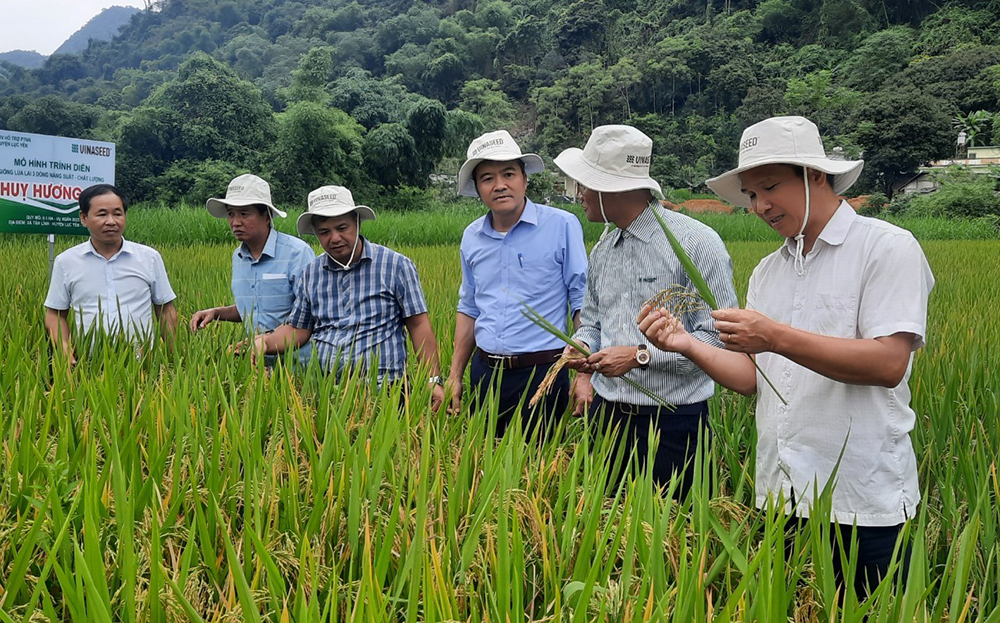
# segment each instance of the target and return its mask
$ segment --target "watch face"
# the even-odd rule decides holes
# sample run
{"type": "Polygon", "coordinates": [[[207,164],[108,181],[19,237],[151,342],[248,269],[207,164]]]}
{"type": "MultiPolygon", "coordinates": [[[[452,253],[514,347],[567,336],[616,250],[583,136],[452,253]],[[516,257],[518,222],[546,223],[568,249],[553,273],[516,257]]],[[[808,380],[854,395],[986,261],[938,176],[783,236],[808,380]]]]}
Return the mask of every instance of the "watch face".
{"type": "Polygon", "coordinates": [[[637,362],[641,365],[647,365],[650,361],[650,355],[648,351],[649,350],[641,349],[636,352],[636,358],[637,362]]]}

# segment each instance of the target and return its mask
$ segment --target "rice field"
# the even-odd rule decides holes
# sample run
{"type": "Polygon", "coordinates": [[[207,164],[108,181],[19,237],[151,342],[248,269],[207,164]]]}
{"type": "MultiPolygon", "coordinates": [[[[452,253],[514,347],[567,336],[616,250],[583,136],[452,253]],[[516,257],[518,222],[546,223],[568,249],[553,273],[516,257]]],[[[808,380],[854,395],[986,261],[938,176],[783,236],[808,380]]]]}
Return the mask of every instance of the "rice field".
{"type": "MultiPolygon", "coordinates": [[[[784,521],[774,509],[753,509],[754,425],[751,400],[724,391],[712,403],[713,439],[688,499],[677,503],[642,476],[606,496],[604,476],[615,460],[608,439],[591,432],[589,419],[568,417],[543,446],[521,438],[516,426],[498,443],[490,431],[496,415],[488,410],[454,416],[429,411],[424,371],[414,369],[408,397],[399,386],[376,390],[372,379],[353,377],[336,382],[312,369],[294,376],[280,369],[269,375],[226,349],[241,336],[238,326],[217,324],[194,336],[182,330],[171,349],[160,344],[139,358],[131,346],[101,341],[74,370],[51,356],[41,319],[48,278],[45,240],[21,236],[0,238],[0,603],[0,621],[26,621],[965,621],[1000,622],[1000,481],[997,470],[1000,447],[1000,285],[1000,240],[923,241],[938,282],[931,297],[928,345],[916,358],[911,382],[919,424],[913,435],[925,501],[907,533],[914,548],[908,577],[896,587],[884,582],[864,604],[835,594],[827,528],[816,522],[795,534],[792,557],[783,556],[784,521]]],[[[228,302],[231,244],[224,240],[161,247],[183,322],[200,307],[228,302]]],[[[449,360],[459,271],[457,245],[396,246],[418,264],[445,367],[449,360]]],[[[777,244],[773,241],[729,243],[741,298],[753,265],[777,244]]],[[[139,234],[141,221],[130,214],[130,232],[139,234]]]]}

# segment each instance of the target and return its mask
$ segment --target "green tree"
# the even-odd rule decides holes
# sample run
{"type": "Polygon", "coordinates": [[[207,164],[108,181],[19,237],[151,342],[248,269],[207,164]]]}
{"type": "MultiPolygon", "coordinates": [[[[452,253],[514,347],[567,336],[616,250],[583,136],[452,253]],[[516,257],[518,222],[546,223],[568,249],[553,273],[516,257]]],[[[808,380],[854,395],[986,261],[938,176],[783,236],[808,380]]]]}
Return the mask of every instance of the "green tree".
{"type": "Polygon", "coordinates": [[[870,34],[852,54],[843,65],[841,75],[845,86],[863,91],[877,91],[895,74],[907,66],[913,56],[915,41],[914,31],[910,27],[898,26],[870,34]]]}
{"type": "Polygon", "coordinates": [[[496,127],[486,125],[482,119],[476,114],[463,110],[448,110],[446,117],[444,156],[458,159],[464,159],[469,144],[484,132],[486,127],[496,127]]]}
{"type": "Polygon", "coordinates": [[[280,202],[301,203],[311,189],[330,183],[352,186],[359,180],[358,173],[361,167],[361,149],[363,142],[364,128],[343,111],[313,102],[299,102],[290,106],[288,110],[280,116],[277,140],[269,158],[271,181],[280,202]]]}
{"type": "Polygon", "coordinates": [[[58,136],[89,138],[92,130],[100,117],[100,109],[90,106],[67,101],[59,96],[49,95],[28,102],[8,118],[5,124],[9,130],[58,136]]]}
{"type": "Polygon", "coordinates": [[[915,170],[920,165],[949,155],[953,147],[954,135],[944,102],[916,89],[885,89],[866,99],[856,109],[854,117],[854,138],[864,151],[866,179],[880,186],[887,197],[892,195],[892,182],[901,174],[915,170]]]}
{"type": "Polygon", "coordinates": [[[263,147],[273,144],[276,127],[272,110],[264,100],[260,89],[251,83],[241,79],[229,68],[204,54],[196,54],[179,68],[177,78],[159,89],[150,98],[151,105],[177,111],[183,120],[177,157],[198,160],[215,159],[253,167],[259,163],[263,147]]]}
{"type": "Polygon", "coordinates": [[[368,133],[362,147],[363,167],[377,183],[386,188],[395,189],[415,176],[415,166],[418,156],[414,140],[403,124],[390,123],[380,125],[368,133]]]}
{"type": "Polygon", "coordinates": [[[497,82],[486,79],[477,79],[466,82],[460,91],[459,106],[462,110],[475,114],[485,123],[491,127],[500,128],[508,128],[514,124],[517,114],[514,105],[509,96],[500,89],[497,82]]]}
{"type": "Polygon", "coordinates": [[[416,105],[408,114],[406,128],[414,142],[417,158],[412,164],[412,176],[405,182],[410,185],[425,189],[428,184],[430,174],[443,155],[447,136],[446,109],[440,102],[432,100],[424,100],[416,105]]]}

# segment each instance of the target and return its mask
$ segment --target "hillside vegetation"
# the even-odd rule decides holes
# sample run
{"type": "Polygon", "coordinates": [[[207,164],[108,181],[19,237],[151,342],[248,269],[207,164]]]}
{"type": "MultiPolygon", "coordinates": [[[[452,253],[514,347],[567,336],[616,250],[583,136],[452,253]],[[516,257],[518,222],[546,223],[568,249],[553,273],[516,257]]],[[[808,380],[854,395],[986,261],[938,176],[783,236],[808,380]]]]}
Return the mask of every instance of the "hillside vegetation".
{"type": "Polygon", "coordinates": [[[818,122],[829,149],[839,146],[848,157],[864,152],[866,175],[857,190],[888,190],[894,177],[927,161],[952,154],[959,127],[978,144],[1000,141],[1000,125],[992,123],[1000,106],[1000,7],[993,3],[965,0],[938,5],[928,0],[638,0],[473,1],[347,0],[163,0],[135,15],[114,41],[92,43],[80,56],[53,55],[37,70],[0,66],[0,128],[110,140],[118,144],[120,184],[137,199],[202,199],[239,171],[252,170],[271,176],[281,201],[299,201],[310,188],[333,181],[356,187],[360,198],[427,187],[431,171],[451,172],[469,140],[484,129],[509,128],[525,147],[550,158],[567,146],[582,144],[593,125],[626,121],[644,130],[656,140],[653,174],[670,187],[698,189],[706,178],[733,165],[737,140],[743,126],[777,113],[803,114],[818,122]]]}

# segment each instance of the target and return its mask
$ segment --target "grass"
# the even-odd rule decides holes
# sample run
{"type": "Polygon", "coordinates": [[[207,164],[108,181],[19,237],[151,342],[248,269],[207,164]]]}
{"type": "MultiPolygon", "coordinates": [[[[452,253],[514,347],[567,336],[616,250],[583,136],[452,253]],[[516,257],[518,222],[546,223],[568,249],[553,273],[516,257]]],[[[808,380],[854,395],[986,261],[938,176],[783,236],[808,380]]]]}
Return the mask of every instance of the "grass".
{"type": "MultiPolygon", "coordinates": [[[[826,527],[817,523],[795,534],[792,559],[781,556],[785,522],[775,509],[753,510],[754,421],[751,400],[725,391],[710,403],[714,435],[689,498],[679,503],[656,491],[646,475],[605,496],[606,474],[616,460],[609,442],[587,419],[565,418],[552,440],[540,446],[521,439],[516,427],[499,443],[492,438],[496,412],[431,413],[424,371],[413,370],[413,392],[405,400],[398,385],[379,392],[370,378],[329,379],[313,369],[298,377],[259,370],[225,350],[241,333],[235,325],[217,325],[194,336],[182,332],[172,351],[159,345],[138,360],[128,346],[102,342],[70,373],[58,359],[50,366],[41,305],[48,281],[43,238],[0,238],[0,335],[0,621],[346,621],[710,621],[997,621],[1000,617],[1000,503],[996,456],[1000,455],[1000,318],[1000,291],[989,269],[1000,251],[997,240],[923,243],[938,281],[930,302],[928,347],[917,354],[911,384],[918,423],[913,436],[924,500],[909,530],[914,547],[908,580],[896,591],[886,582],[869,602],[837,601],[829,571],[832,555],[826,527]]],[[[228,301],[230,242],[168,245],[162,249],[183,319],[202,306],[228,301]]],[[[414,259],[421,274],[445,363],[450,357],[459,272],[457,248],[417,243],[397,248],[414,259]]],[[[776,242],[729,242],[741,301],[751,268],[776,242]]]]}
{"type": "MultiPolygon", "coordinates": [[[[378,219],[364,224],[364,233],[383,244],[413,246],[458,245],[466,226],[485,213],[485,208],[476,200],[464,198],[451,202],[440,202],[434,210],[410,212],[393,211],[389,206],[374,205],[378,219]]],[[[201,244],[229,244],[232,236],[225,221],[211,217],[203,207],[182,206],[173,208],[140,204],[130,209],[128,216],[128,236],[134,241],[159,247],[201,244]]],[[[1000,239],[1000,229],[995,218],[972,219],[915,217],[886,217],[889,221],[910,230],[921,240],[965,240],[1000,239]]],[[[704,213],[690,215],[714,228],[726,242],[779,242],[777,234],[755,215],[744,213],[727,214],[704,213]]],[[[561,208],[574,212],[581,221],[586,242],[591,245],[598,240],[604,223],[591,223],[585,218],[582,208],[576,204],[557,204],[561,208]]],[[[279,230],[296,236],[295,223],[303,208],[284,206],[289,216],[275,221],[279,230]]],[[[76,237],[61,237],[66,245],[76,237]]],[[[32,236],[22,235],[23,240],[33,240],[32,236]]]]}

